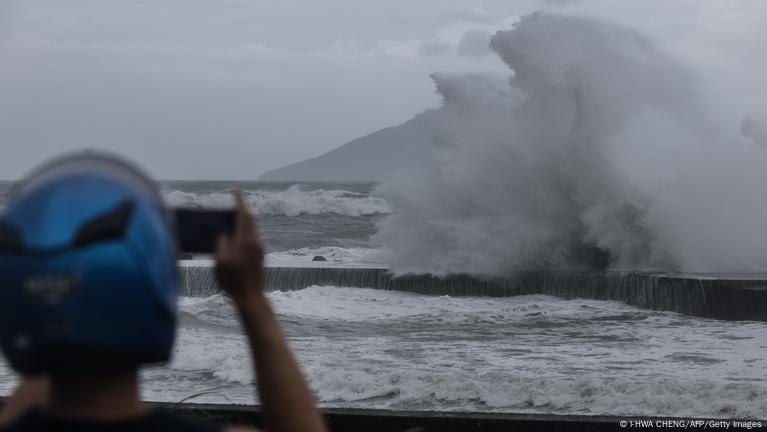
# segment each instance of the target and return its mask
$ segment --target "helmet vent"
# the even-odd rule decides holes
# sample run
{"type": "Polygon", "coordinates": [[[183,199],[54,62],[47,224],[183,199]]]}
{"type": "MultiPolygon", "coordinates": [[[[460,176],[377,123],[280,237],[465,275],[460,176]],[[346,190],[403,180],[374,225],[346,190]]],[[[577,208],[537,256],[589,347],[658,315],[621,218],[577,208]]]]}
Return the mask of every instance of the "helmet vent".
{"type": "Polygon", "coordinates": [[[75,246],[80,247],[100,242],[118,239],[123,237],[134,208],[134,203],[130,201],[125,201],[118,205],[112,210],[89,221],[82,225],[76,234],[74,242],[75,246]]]}

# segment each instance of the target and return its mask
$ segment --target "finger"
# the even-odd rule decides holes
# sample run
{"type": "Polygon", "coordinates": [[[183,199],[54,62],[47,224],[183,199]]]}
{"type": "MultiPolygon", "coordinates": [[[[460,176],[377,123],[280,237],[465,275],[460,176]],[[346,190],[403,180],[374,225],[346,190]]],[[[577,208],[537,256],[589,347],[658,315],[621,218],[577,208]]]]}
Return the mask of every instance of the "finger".
{"type": "Polygon", "coordinates": [[[229,252],[231,248],[230,244],[231,244],[230,238],[226,235],[223,234],[218,236],[216,243],[216,254],[217,262],[228,256],[229,252]]]}
{"type": "Polygon", "coordinates": [[[236,210],[236,218],[235,237],[240,238],[253,235],[255,231],[255,223],[241,191],[235,191],[234,193],[236,210]]]}

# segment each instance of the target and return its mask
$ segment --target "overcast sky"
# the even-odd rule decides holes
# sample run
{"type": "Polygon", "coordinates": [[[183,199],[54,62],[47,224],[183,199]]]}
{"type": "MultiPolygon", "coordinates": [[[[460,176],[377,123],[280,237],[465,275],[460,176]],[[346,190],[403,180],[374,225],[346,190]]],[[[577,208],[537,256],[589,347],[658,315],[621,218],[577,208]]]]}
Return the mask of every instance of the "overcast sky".
{"type": "Polygon", "coordinates": [[[396,125],[439,103],[428,75],[434,72],[509,72],[486,48],[491,32],[510,27],[518,15],[541,9],[591,15],[630,25],[652,35],[701,71],[701,76],[725,108],[727,122],[744,114],[767,117],[763,82],[767,2],[760,0],[656,0],[636,1],[596,0],[397,0],[377,1],[351,0],[0,0],[0,178],[15,178],[46,157],[68,150],[90,147],[118,151],[144,164],[157,177],[167,179],[253,179],[267,170],[320,154],[348,141],[381,128],[396,125]]]}

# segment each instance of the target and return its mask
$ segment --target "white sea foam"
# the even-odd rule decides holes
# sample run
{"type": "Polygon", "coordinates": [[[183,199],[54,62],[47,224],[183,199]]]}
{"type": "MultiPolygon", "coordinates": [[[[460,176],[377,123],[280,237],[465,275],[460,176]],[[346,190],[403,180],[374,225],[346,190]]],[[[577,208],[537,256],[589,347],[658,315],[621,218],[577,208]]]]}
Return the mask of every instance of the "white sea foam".
{"type": "Polygon", "coordinates": [[[369,289],[325,287],[315,286],[300,290],[270,293],[270,299],[280,313],[289,316],[324,320],[354,322],[389,321],[403,322],[407,321],[452,324],[467,323],[478,324],[482,323],[493,324],[507,323],[524,319],[531,316],[551,318],[566,318],[577,314],[580,307],[590,307],[590,313],[595,317],[614,314],[615,305],[609,302],[583,301],[571,307],[575,308],[562,307],[548,311],[544,307],[552,301],[551,297],[538,295],[514,297],[507,301],[491,298],[473,298],[442,296],[436,297],[400,292],[369,289]]]}
{"type": "Polygon", "coordinates": [[[203,372],[211,374],[216,378],[225,381],[246,384],[251,383],[253,378],[251,361],[249,356],[245,338],[237,332],[214,332],[201,328],[185,328],[180,333],[176,342],[170,369],[192,372],[203,372]]]}
{"type": "MultiPolygon", "coordinates": [[[[252,210],[257,214],[276,215],[281,215],[293,217],[303,215],[334,214],[355,217],[389,213],[391,208],[383,198],[342,190],[302,190],[300,185],[294,185],[285,190],[279,191],[253,190],[244,192],[247,200],[252,210]]],[[[207,208],[230,208],[233,204],[231,193],[219,192],[214,192],[202,194],[176,190],[165,193],[165,199],[172,206],[207,208]]]]}
{"type": "MultiPolygon", "coordinates": [[[[573,414],[665,415],[767,418],[767,344],[767,324],[754,322],[727,322],[701,319],[665,312],[645,311],[618,303],[583,300],[563,300],[545,296],[527,296],[508,298],[467,298],[433,297],[358,288],[314,287],[299,291],[269,293],[293,348],[322,405],[368,408],[568,413],[573,414]]],[[[202,392],[195,402],[252,402],[252,366],[230,302],[220,295],[202,299],[182,299],[184,318],[171,367],[151,370],[145,387],[148,398],[172,400],[202,392]],[[168,379],[191,383],[185,394],[168,391],[168,379]]]]}
{"type": "Polygon", "coordinates": [[[631,378],[603,378],[591,375],[583,375],[569,379],[551,379],[542,369],[538,376],[522,376],[506,371],[476,372],[472,370],[437,368],[370,371],[348,370],[333,370],[323,366],[308,372],[321,400],[342,406],[357,406],[359,402],[378,397],[382,400],[377,407],[400,409],[411,407],[427,409],[496,411],[567,414],[612,415],[747,417],[764,418],[767,406],[763,399],[767,394],[763,385],[731,385],[712,382],[685,383],[659,379],[636,380],[631,378]]]}
{"type": "MultiPolygon", "coordinates": [[[[265,266],[270,267],[299,267],[342,268],[386,268],[385,254],[381,250],[366,248],[347,248],[332,246],[314,248],[302,248],[279,252],[268,253],[265,257],[265,266]],[[316,256],[322,256],[327,261],[313,261],[316,256]]],[[[216,264],[212,258],[200,255],[186,260],[179,261],[179,265],[183,267],[208,267],[216,264]]]]}
{"type": "Polygon", "coordinates": [[[4,358],[0,355],[0,395],[7,395],[11,394],[13,390],[16,386],[20,378],[12,371],[11,367],[4,362],[4,358]]]}
{"type": "Polygon", "coordinates": [[[311,248],[302,248],[279,252],[273,252],[266,255],[266,265],[273,267],[291,267],[314,266],[330,267],[341,266],[356,266],[370,268],[385,267],[385,259],[380,250],[367,248],[346,248],[342,247],[328,246],[329,247],[311,248]],[[316,256],[322,256],[327,261],[312,261],[316,256]]]}

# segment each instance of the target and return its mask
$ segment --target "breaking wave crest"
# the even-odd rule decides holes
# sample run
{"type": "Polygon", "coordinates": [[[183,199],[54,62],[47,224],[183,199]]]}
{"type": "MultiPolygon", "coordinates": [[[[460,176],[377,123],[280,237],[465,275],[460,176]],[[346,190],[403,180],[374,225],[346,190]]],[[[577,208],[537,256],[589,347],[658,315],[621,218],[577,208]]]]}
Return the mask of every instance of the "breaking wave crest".
{"type": "MultiPolygon", "coordinates": [[[[301,189],[300,185],[294,185],[283,191],[246,191],[246,198],[251,208],[255,213],[265,215],[282,215],[292,217],[304,215],[333,214],[356,217],[390,213],[390,208],[387,202],[382,198],[369,196],[364,194],[341,190],[326,190],[322,189],[306,191],[301,189]]],[[[207,208],[217,208],[230,207],[234,204],[230,193],[216,192],[200,194],[176,190],[165,193],[165,199],[172,206],[207,208]]]]}

